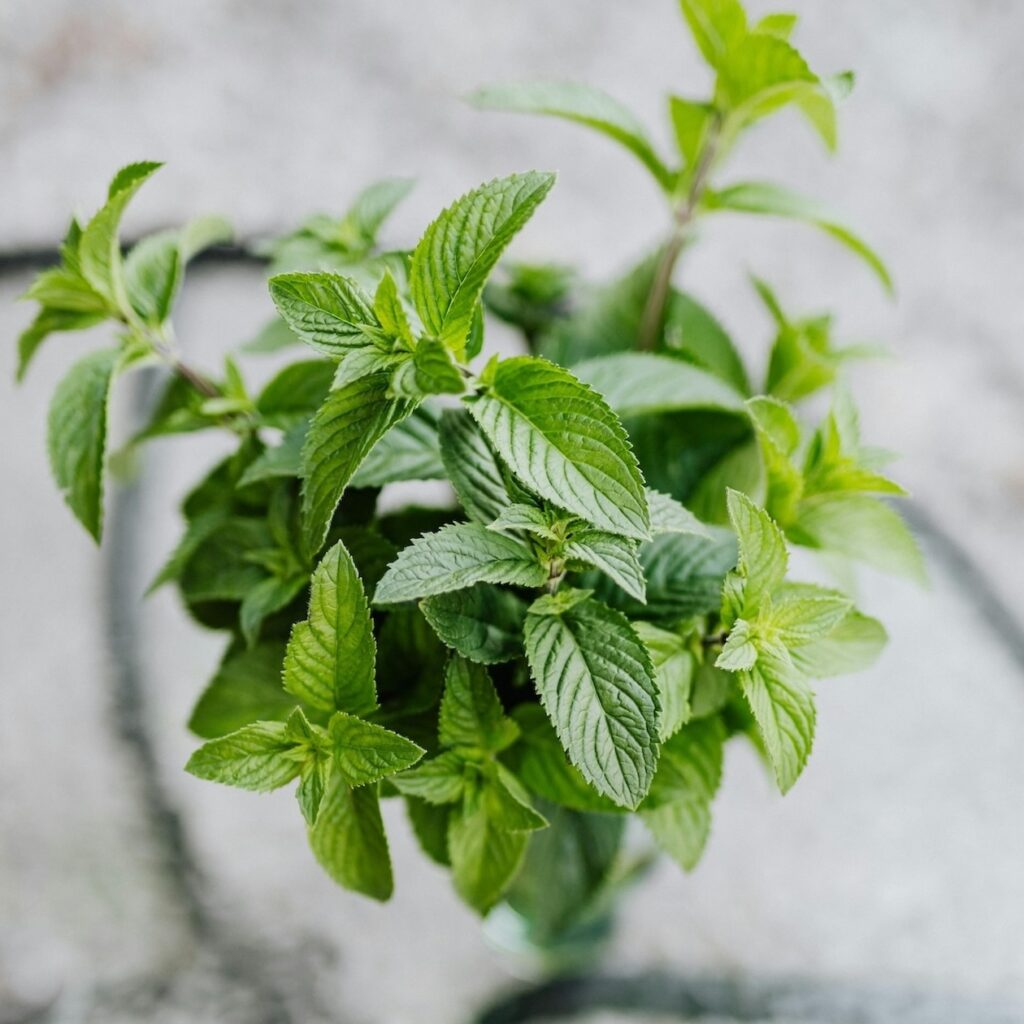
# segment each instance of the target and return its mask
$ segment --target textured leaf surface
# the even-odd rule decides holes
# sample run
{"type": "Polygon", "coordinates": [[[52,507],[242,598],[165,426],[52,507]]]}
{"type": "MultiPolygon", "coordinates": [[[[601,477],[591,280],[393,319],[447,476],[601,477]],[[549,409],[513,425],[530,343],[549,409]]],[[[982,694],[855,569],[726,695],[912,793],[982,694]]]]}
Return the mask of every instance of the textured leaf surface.
{"type": "Polygon", "coordinates": [[[504,709],[485,667],[460,658],[452,658],[447,669],[445,689],[441,705],[439,723],[439,738],[442,745],[450,747],[474,747],[493,752],[501,751],[518,736],[518,729],[505,715],[504,709]]]}
{"type": "Polygon", "coordinates": [[[669,533],[691,534],[706,537],[710,536],[708,529],[695,516],[679,502],[669,496],[648,488],[647,497],[651,520],[651,533],[656,536],[669,533]]]}
{"type": "Polygon", "coordinates": [[[314,349],[326,355],[339,357],[351,349],[373,344],[382,337],[380,324],[373,310],[372,301],[353,280],[335,274],[323,273],[294,273],[278,275],[272,278],[269,285],[271,296],[281,316],[293,333],[314,349]]]}
{"type": "Polygon", "coordinates": [[[644,126],[629,109],[604,92],[583,84],[568,82],[534,82],[486,86],[471,95],[471,102],[481,109],[553,116],[573,121],[594,129],[617,141],[641,160],[663,187],[671,187],[671,174],[655,151],[644,126]]]}
{"type": "Polygon", "coordinates": [[[538,358],[518,357],[498,363],[489,392],[470,402],[470,411],[500,457],[524,485],[603,530],[641,539],[648,537],[649,517],[642,478],[623,426],[601,397],[566,371],[538,358]]]}
{"type": "Polygon", "coordinates": [[[797,780],[809,757],[814,737],[816,714],[813,693],[793,665],[785,650],[762,645],[753,669],[740,674],[741,684],[763,740],[781,792],[786,793],[797,780]]]}
{"type": "Polygon", "coordinates": [[[512,593],[488,584],[478,584],[469,588],[432,597],[422,601],[421,610],[443,643],[471,661],[487,664],[506,662],[522,654],[522,628],[526,610],[525,604],[512,593]]]}
{"type": "Polygon", "coordinates": [[[646,580],[646,606],[600,585],[596,593],[614,606],[630,615],[679,620],[686,617],[717,611],[720,605],[723,580],[736,562],[736,545],[734,536],[729,531],[716,530],[710,539],[693,535],[665,534],[641,546],[639,556],[646,580]]]}
{"type": "Polygon", "coordinates": [[[391,780],[393,784],[401,793],[418,798],[434,805],[441,805],[455,802],[461,798],[466,788],[467,783],[464,758],[458,753],[449,751],[422,763],[415,768],[405,772],[391,780]]]}
{"type": "Polygon", "coordinates": [[[284,668],[284,684],[286,689],[315,707],[327,710],[339,710],[354,714],[365,714],[376,706],[375,676],[375,646],[369,609],[360,579],[351,558],[342,543],[338,542],[325,555],[313,573],[308,619],[294,626],[288,645],[284,668]]]}
{"type": "Polygon", "coordinates": [[[641,602],[645,602],[646,585],[642,567],[638,557],[638,542],[612,534],[594,530],[587,530],[575,534],[565,546],[565,554],[570,560],[583,562],[596,568],[603,572],[631,596],[641,602]]]}
{"type": "Polygon", "coordinates": [[[74,514],[98,542],[102,534],[104,465],[107,436],[108,407],[110,388],[120,356],[116,349],[106,349],[88,355],[75,364],[59,384],[52,398],[47,423],[47,445],[52,472],[62,495],[74,514]]]}
{"type": "Polygon", "coordinates": [[[554,183],[554,175],[536,172],[530,172],[492,181],[464,195],[438,217],[428,228],[413,253],[410,271],[410,284],[413,301],[427,331],[457,353],[463,349],[486,280],[507,245],[528,220],[554,183]]]}
{"type": "Polygon", "coordinates": [[[117,173],[108,190],[108,200],[83,229],[78,248],[81,272],[90,285],[119,309],[125,312],[128,304],[123,282],[118,228],[126,206],[144,182],[163,165],[158,163],[142,162],[126,166],[117,173]]]}
{"type": "Polygon", "coordinates": [[[328,731],[333,751],[335,769],[347,785],[355,787],[372,783],[413,766],[424,754],[423,748],[397,733],[349,714],[338,712],[330,720],[328,731]]]}
{"type": "Polygon", "coordinates": [[[378,584],[375,594],[375,604],[386,604],[418,599],[464,588],[480,582],[513,584],[528,587],[541,587],[547,578],[547,570],[539,564],[530,549],[517,540],[474,523],[457,523],[419,538],[401,552],[378,584]]]}
{"type": "Polygon", "coordinates": [[[764,509],[757,506],[746,496],[736,491],[729,491],[727,500],[730,520],[737,535],[739,547],[739,559],[736,575],[742,582],[742,609],[755,612],[764,600],[783,580],[789,562],[783,535],[764,509]]]}
{"type": "Polygon", "coordinates": [[[314,554],[322,544],[335,509],[350,480],[379,439],[414,410],[415,403],[390,397],[388,373],[376,373],[352,382],[331,393],[313,418],[303,450],[303,533],[307,553],[314,554]]]}
{"type": "Polygon", "coordinates": [[[642,621],[633,623],[633,627],[649,652],[654,670],[661,708],[659,738],[663,741],[675,734],[691,717],[690,697],[692,688],[695,665],[693,655],[680,635],[642,621]]]}
{"type": "Polygon", "coordinates": [[[349,789],[338,775],[334,775],[324,796],[316,823],[309,833],[310,844],[315,857],[330,877],[340,885],[378,900],[387,900],[393,892],[393,880],[389,850],[381,816],[377,791],[373,786],[349,789]]]}
{"type": "Polygon", "coordinates": [[[407,418],[396,424],[375,445],[352,479],[352,485],[358,487],[378,487],[399,481],[439,479],[445,477],[445,467],[441,460],[438,433],[439,416],[436,410],[426,405],[419,407],[407,418]]]}
{"type": "Polygon", "coordinates": [[[302,758],[294,756],[296,745],[284,722],[256,722],[227,735],[208,742],[192,754],[185,768],[188,772],[200,778],[258,792],[266,792],[281,787],[296,778],[301,770],[302,758]]]}
{"type": "Polygon", "coordinates": [[[593,786],[622,806],[636,807],[648,791],[657,760],[659,705],[652,664],[648,652],[624,616],[595,601],[587,599],[559,615],[527,615],[525,630],[527,656],[541,699],[571,760],[593,786]]]}
{"type": "Polygon", "coordinates": [[[513,501],[505,482],[501,467],[489,444],[466,409],[446,409],[442,415],[439,434],[442,461],[461,504],[470,518],[486,525],[494,522],[513,501]]]}

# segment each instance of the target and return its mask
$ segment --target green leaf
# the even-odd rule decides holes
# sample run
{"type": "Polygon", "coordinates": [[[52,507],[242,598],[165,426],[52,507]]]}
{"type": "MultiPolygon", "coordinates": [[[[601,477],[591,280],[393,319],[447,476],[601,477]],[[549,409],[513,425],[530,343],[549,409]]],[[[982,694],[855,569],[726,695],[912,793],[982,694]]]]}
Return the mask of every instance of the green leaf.
{"type": "Polygon", "coordinates": [[[550,827],[531,836],[523,866],[505,896],[509,906],[529,922],[531,938],[539,943],[554,942],[575,927],[586,926],[600,913],[604,896],[613,890],[626,819],[624,815],[601,815],[577,813],[567,808],[546,805],[542,807],[550,827]]]}
{"type": "Polygon", "coordinates": [[[386,334],[410,347],[414,344],[414,336],[394,278],[390,271],[386,270],[381,280],[374,297],[374,311],[386,334]]]}
{"type": "Polygon", "coordinates": [[[303,450],[303,539],[307,554],[315,554],[324,541],[334,512],[348,483],[376,443],[396,424],[408,416],[416,406],[413,402],[389,397],[389,374],[375,373],[332,391],[314,417],[303,450]]]}
{"type": "Polygon", "coordinates": [[[558,615],[527,615],[525,627],[526,655],[542,702],[570,758],[592,785],[621,806],[635,808],[646,794],[654,774],[658,747],[659,703],[650,655],[625,617],[591,598],[558,615]]]}
{"type": "Polygon", "coordinates": [[[257,333],[240,347],[240,351],[249,354],[269,354],[299,344],[299,340],[284,320],[276,315],[263,325],[257,333]]]}
{"type": "Polygon", "coordinates": [[[794,649],[790,655],[795,667],[809,678],[818,679],[862,671],[870,667],[877,659],[888,639],[885,629],[878,620],[852,610],[843,620],[824,637],[794,649]]]}
{"type": "Polygon", "coordinates": [[[339,710],[358,715],[367,713],[376,707],[375,671],[375,646],[368,604],[354,564],[340,540],[323,557],[312,576],[308,619],[293,626],[284,665],[284,688],[321,710],[339,710]]]}
{"type": "Polygon", "coordinates": [[[24,378],[35,354],[51,333],[87,329],[105,320],[106,314],[98,313],[74,312],[43,307],[25,330],[19,335],[17,343],[18,359],[15,379],[20,383],[24,378]]]}
{"type": "Polygon", "coordinates": [[[802,771],[810,754],[814,736],[816,714],[813,694],[783,648],[770,645],[761,645],[754,668],[740,674],[742,689],[753,714],[773,768],[780,791],[784,793],[790,789],[802,771]]]}
{"type": "Polygon", "coordinates": [[[373,783],[411,767],[426,753],[421,747],[401,735],[352,715],[336,712],[330,720],[328,731],[333,750],[335,769],[348,786],[355,787],[373,783]]]}
{"type": "Polygon", "coordinates": [[[845,619],[852,609],[852,602],[840,593],[811,585],[809,584],[783,584],[772,596],[771,605],[762,618],[778,640],[790,650],[823,638],[845,619]]]}
{"type": "Polygon", "coordinates": [[[698,520],[696,516],[681,504],[669,496],[648,488],[646,492],[650,513],[652,534],[656,536],[668,533],[683,534],[690,534],[703,537],[711,537],[707,527],[698,520]]]}
{"type": "Polygon", "coordinates": [[[649,517],[642,477],[623,426],[601,397],[566,371],[538,358],[521,357],[504,360],[497,365],[489,390],[469,403],[470,411],[498,454],[522,483],[535,492],[607,532],[643,539],[649,535],[649,517]]]}
{"type": "Polygon", "coordinates": [[[466,390],[463,376],[448,350],[440,340],[425,337],[417,345],[413,355],[413,364],[415,368],[415,381],[420,392],[424,394],[461,394],[466,390]]]}
{"type": "Polygon", "coordinates": [[[303,759],[301,748],[290,735],[285,722],[255,722],[225,736],[211,740],[194,752],[186,765],[186,771],[199,778],[258,792],[266,792],[282,787],[299,775],[303,759]]]}
{"type": "Polygon", "coordinates": [[[726,56],[741,42],[747,31],[746,15],[739,0],[681,0],[681,9],[701,53],[712,68],[718,68],[726,56]]]}
{"type": "Polygon", "coordinates": [[[564,547],[566,558],[593,566],[604,573],[631,596],[643,603],[646,599],[646,586],[643,570],[638,559],[638,542],[598,530],[586,530],[574,534],[564,547]]]}
{"type": "Polygon", "coordinates": [[[713,104],[690,101],[677,96],[670,96],[669,101],[670,116],[675,134],[677,146],[687,169],[694,171],[699,163],[709,128],[715,116],[715,110],[713,104]]]}
{"type": "Polygon", "coordinates": [[[182,595],[190,605],[213,601],[241,601],[249,591],[266,577],[266,571],[252,560],[253,553],[264,551],[273,546],[273,538],[266,523],[250,517],[232,516],[215,526],[194,548],[181,565],[179,584],[182,595]]]}
{"type": "Polygon", "coordinates": [[[221,217],[201,217],[190,222],[179,230],[162,231],[145,238],[133,247],[124,263],[124,280],[127,297],[132,308],[148,324],[158,326],[168,319],[183,278],[186,264],[200,251],[212,245],[230,240],[232,233],[230,225],[221,217]]]}
{"type": "Polygon", "coordinates": [[[410,280],[412,299],[427,331],[458,356],[462,354],[486,279],[515,234],[523,227],[554,184],[554,175],[534,172],[494,180],[464,195],[432,222],[413,252],[410,270],[410,280]]]}
{"type": "Polygon", "coordinates": [[[781,217],[805,222],[818,227],[859,256],[878,278],[887,292],[893,294],[894,286],[890,274],[879,256],[862,240],[838,221],[830,211],[819,203],[781,186],[766,182],[745,182],[717,191],[708,190],[705,194],[704,203],[708,210],[739,212],[781,217]]]}
{"type": "Polygon", "coordinates": [[[121,357],[117,349],[105,349],[88,355],[76,363],[58,385],[51,402],[47,424],[47,445],[51,467],[56,482],[68,506],[97,542],[101,539],[103,516],[103,481],[107,434],[108,409],[111,386],[121,357]]]}
{"type": "Polygon", "coordinates": [[[723,649],[715,661],[715,667],[723,670],[736,672],[751,669],[758,659],[758,638],[756,629],[748,620],[740,619],[733,624],[723,649]]]}
{"type": "Polygon", "coordinates": [[[466,589],[430,597],[421,603],[422,612],[442,642],[470,661],[486,664],[506,663],[522,654],[522,630],[526,609],[524,603],[512,593],[482,582],[466,589]]]}
{"type": "Polygon", "coordinates": [[[109,311],[108,303],[79,274],[61,266],[44,270],[38,274],[22,297],[27,300],[33,300],[53,311],[83,313],[90,313],[105,317],[109,311]]]}
{"type": "Polygon", "coordinates": [[[730,113],[744,125],[781,107],[809,88],[818,85],[818,79],[797,50],[779,36],[765,33],[750,33],[733,47],[719,68],[717,91],[730,113]]]}
{"type": "Polygon", "coordinates": [[[368,246],[375,242],[378,231],[396,207],[408,194],[415,183],[412,179],[397,178],[383,180],[372,184],[359,193],[346,213],[343,223],[346,229],[354,233],[368,246]]]}
{"type": "Polygon", "coordinates": [[[239,624],[243,637],[248,645],[252,646],[258,640],[260,628],[265,619],[274,613],[286,607],[300,594],[307,584],[307,579],[304,573],[283,578],[275,576],[269,577],[250,589],[243,598],[239,612],[239,624]]]}
{"type": "Polygon", "coordinates": [[[393,890],[391,862],[376,789],[369,786],[351,790],[336,773],[332,778],[322,802],[316,823],[309,832],[309,841],[315,857],[331,878],[341,886],[381,901],[389,899],[393,890]]]}
{"type": "Polygon", "coordinates": [[[162,165],[158,163],[144,162],[129,165],[119,171],[111,183],[106,204],[96,213],[83,230],[78,247],[78,254],[82,274],[94,290],[123,312],[128,312],[128,302],[122,275],[122,261],[118,233],[119,224],[125,208],[142,184],[162,165]]]}
{"type": "Polygon", "coordinates": [[[653,175],[661,187],[667,190],[673,186],[673,176],[655,151],[643,124],[621,103],[602,91],[586,85],[572,82],[534,82],[486,86],[472,94],[470,101],[479,109],[554,116],[587,126],[613,139],[635,155],[653,175]]]}
{"type": "Polygon", "coordinates": [[[664,741],[676,733],[691,717],[690,696],[692,688],[695,664],[693,655],[680,635],[641,621],[633,623],[633,627],[648,651],[651,658],[661,706],[661,714],[659,726],[659,740],[664,741]]]}
{"type": "Polygon", "coordinates": [[[577,365],[573,371],[583,381],[604,396],[609,406],[622,416],[697,409],[716,410],[739,413],[743,412],[743,397],[730,386],[712,374],[681,360],[651,353],[633,352],[600,357],[577,365]]]}
{"type": "Polygon", "coordinates": [[[302,472],[302,452],[309,430],[309,422],[302,422],[293,427],[284,434],[280,444],[266,449],[255,459],[247,467],[238,482],[238,487],[247,487],[264,481],[285,478],[298,478],[302,472]]]}
{"type": "Polygon", "coordinates": [[[716,530],[710,538],[689,535],[665,534],[641,546],[639,556],[646,580],[646,606],[611,588],[598,587],[597,595],[628,615],[677,621],[688,617],[717,611],[721,603],[722,585],[727,573],[736,563],[736,541],[731,531],[716,530]]]}
{"type": "Polygon", "coordinates": [[[742,360],[731,338],[722,325],[707,308],[690,295],[674,289],[670,294],[666,311],[664,333],[661,348],[664,352],[691,363],[713,374],[731,386],[739,394],[744,395],[750,392],[748,376],[742,360]]]}
{"type": "Polygon", "coordinates": [[[533,808],[529,794],[513,773],[497,762],[495,777],[487,779],[483,796],[487,809],[488,817],[499,827],[515,832],[529,832],[547,828],[547,820],[533,808]]]}
{"type": "Polygon", "coordinates": [[[791,13],[774,13],[764,16],[754,27],[754,31],[761,33],[777,36],[784,39],[788,39],[795,28],[798,21],[798,15],[791,13]]]}
{"type": "Polygon", "coordinates": [[[124,284],[130,305],[145,322],[152,325],[160,325],[168,318],[180,281],[183,270],[179,246],[179,233],[173,229],[147,236],[132,248],[124,262],[124,284]]]}
{"type": "Polygon", "coordinates": [[[801,503],[798,518],[788,532],[795,543],[836,553],[864,562],[884,572],[905,576],[921,584],[927,581],[924,559],[915,539],[897,512],[888,505],[870,496],[858,494],[835,494],[808,499],[801,503]]]}
{"type": "Polygon", "coordinates": [[[556,318],[538,340],[535,346],[537,353],[560,365],[573,366],[586,359],[634,348],[638,342],[645,310],[653,283],[657,265],[657,254],[642,261],[622,276],[585,294],[578,308],[574,308],[579,300],[575,297],[571,311],[556,318]]]}
{"type": "Polygon", "coordinates": [[[196,704],[188,724],[189,729],[197,736],[206,739],[222,736],[257,721],[284,721],[295,707],[295,699],[282,688],[281,679],[284,645],[275,641],[267,641],[250,648],[230,649],[196,704]]]}
{"type": "Polygon", "coordinates": [[[208,215],[195,218],[188,222],[179,230],[179,247],[182,263],[186,264],[202,251],[213,246],[225,244],[231,241],[234,235],[233,226],[224,218],[217,215],[208,215]]]}
{"type": "Polygon", "coordinates": [[[278,372],[263,388],[256,399],[256,410],[262,421],[269,425],[286,430],[310,418],[325,400],[331,388],[336,366],[324,358],[291,363],[278,372]]]}
{"type": "Polygon", "coordinates": [[[389,781],[403,794],[423,800],[433,805],[449,804],[459,800],[467,788],[466,763],[460,754],[449,751],[422,763],[412,770],[406,771],[389,781]]]}
{"type": "Polygon", "coordinates": [[[398,481],[443,479],[446,475],[440,452],[439,431],[440,416],[437,410],[426,404],[418,408],[408,417],[391,428],[372,449],[351,480],[354,487],[379,487],[398,481]]]}
{"type": "Polygon", "coordinates": [[[303,762],[296,794],[302,815],[309,826],[315,825],[329,784],[332,763],[331,758],[317,751],[311,751],[303,762]]]}
{"type": "Polygon", "coordinates": [[[325,272],[280,274],[270,279],[269,285],[271,296],[281,316],[293,332],[309,346],[326,355],[336,357],[344,355],[348,350],[376,344],[384,339],[383,330],[374,312],[372,299],[351,279],[325,272]]]}
{"type": "Polygon", "coordinates": [[[405,801],[410,824],[423,852],[436,863],[445,867],[450,867],[447,836],[451,811],[447,806],[434,805],[414,797],[406,797],[405,801]]]}
{"type": "Polygon", "coordinates": [[[481,913],[485,913],[497,903],[521,864],[527,841],[527,832],[505,830],[492,818],[482,794],[467,794],[464,807],[451,817],[448,836],[448,848],[452,866],[452,875],[457,892],[469,905],[481,913]]]}
{"type": "Polygon", "coordinates": [[[651,832],[658,846],[688,871],[696,867],[707,841],[711,825],[711,804],[721,780],[725,734],[720,720],[715,718],[693,723],[684,728],[663,745],[658,769],[648,797],[640,811],[641,819],[651,832]]]}
{"type": "Polygon", "coordinates": [[[558,539],[552,525],[552,518],[542,510],[533,505],[515,503],[507,507],[487,528],[502,531],[516,531],[551,539],[558,539]]]}
{"type": "Polygon", "coordinates": [[[518,734],[518,728],[505,715],[504,709],[485,667],[457,657],[450,661],[447,669],[444,695],[441,703],[439,723],[439,738],[442,746],[476,748],[492,753],[498,753],[514,742],[518,734]]]}
{"type": "Polygon", "coordinates": [[[378,585],[374,599],[376,604],[389,604],[418,599],[468,587],[480,582],[512,584],[527,587],[541,587],[547,579],[547,569],[539,564],[531,550],[519,541],[474,523],[456,523],[421,537],[400,553],[378,585]]]}
{"type": "Polygon", "coordinates": [[[758,397],[748,401],[747,405],[754,425],[765,473],[766,491],[764,498],[766,508],[779,523],[788,526],[794,519],[805,488],[804,477],[794,460],[801,438],[801,428],[792,408],[779,400],[769,397],[758,397]]]}
{"type": "Polygon", "coordinates": [[[448,477],[463,507],[470,518],[485,525],[493,523],[514,500],[508,490],[502,469],[488,443],[466,409],[446,409],[442,415],[439,433],[441,457],[448,477]]]}
{"type": "Polygon", "coordinates": [[[521,729],[521,739],[504,756],[510,767],[529,790],[543,799],[582,812],[613,812],[621,810],[616,804],[590,786],[577,768],[568,761],[565,751],[542,707],[535,703],[522,703],[513,710],[513,717],[521,729]]]}
{"type": "Polygon", "coordinates": [[[730,491],[727,498],[730,520],[738,538],[739,558],[735,576],[741,588],[737,614],[750,615],[761,607],[763,601],[783,581],[788,563],[785,541],[781,532],[765,511],[754,504],[750,499],[736,491],[730,491]]]}

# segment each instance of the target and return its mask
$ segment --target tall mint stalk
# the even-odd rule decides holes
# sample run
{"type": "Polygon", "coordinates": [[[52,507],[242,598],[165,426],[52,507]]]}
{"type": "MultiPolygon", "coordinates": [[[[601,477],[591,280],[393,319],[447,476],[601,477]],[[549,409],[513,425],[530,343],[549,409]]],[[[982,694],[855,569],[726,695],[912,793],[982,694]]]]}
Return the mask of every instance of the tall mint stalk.
{"type": "Polygon", "coordinates": [[[380,251],[376,235],[411,183],[389,179],[363,191],[342,218],[318,215],[269,248],[274,319],[243,350],[304,352],[255,390],[232,358],[218,374],[186,365],[175,340],[172,317],[186,265],[200,249],[229,237],[224,222],[208,218],[142,239],[123,256],[117,228],[128,203],[159,166],[135,163],[116,174],[103,205],[85,225],[72,221],[57,266],[40,273],[26,294],[41,308],[19,341],[19,377],[49,334],[111,324],[113,343],[78,360],[56,388],[47,441],[55,478],[73,513],[98,541],[102,533],[109,397],[116,381],[142,366],[165,365],[167,386],[131,448],[155,437],[204,430],[228,432],[235,450],[202,477],[182,503],[186,531],[152,586],[173,583],[197,623],[226,633],[226,650],[189,723],[203,742],[186,766],[194,776],[260,792],[294,784],[314,855],[339,884],[381,900],[392,894],[392,874],[379,799],[402,799],[426,855],[450,868],[459,895],[483,913],[504,897],[547,911],[579,909],[612,879],[624,818],[634,813],[668,854],[689,870],[703,853],[727,740],[751,740],[785,793],[805,769],[816,729],[813,681],[866,668],[881,651],[886,632],[840,589],[791,580],[787,569],[792,545],[920,578],[922,557],[888,498],[903,493],[883,472],[886,455],[863,443],[842,368],[866,350],[834,344],[831,317],[790,314],[765,280],[753,281],[776,330],[764,381],[756,386],[719,321],[673,280],[695,225],[729,212],[790,218],[817,226],[848,248],[890,289],[890,277],[874,252],[819,204],[772,182],[723,180],[730,157],[750,127],[785,107],[798,110],[831,151],[836,145],[836,105],[852,88],[852,74],[818,76],[791,43],[796,17],[777,13],[751,25],[738,0],[682,0],[682,14],[715,78],[710,99],[669,98],[677,154],[666,161],[635,117],[610,96],[578,84],[490,86],[473,97],[479,107],[563,117],[604,133],[634,154],[667,198],[670,230],[662,245],[618,281],[587,288],[567,268],[498,262],[554,186],[554,175],[533,170],[490,181],[451,203],[408,252],[380,251]],[[377,499],[390,483],[447,480],[452,504],[383,511],[377,499]],[[506,358],[484,354],[488,312],[520,327],[529,354],[506,358]],[[809,425],[798,403],[831,388],[831,410],[809,425]],[[545,897],[539,864],[559,867],[545,897]],[[545,847],[545,833],[572,841],[545,847]]]}

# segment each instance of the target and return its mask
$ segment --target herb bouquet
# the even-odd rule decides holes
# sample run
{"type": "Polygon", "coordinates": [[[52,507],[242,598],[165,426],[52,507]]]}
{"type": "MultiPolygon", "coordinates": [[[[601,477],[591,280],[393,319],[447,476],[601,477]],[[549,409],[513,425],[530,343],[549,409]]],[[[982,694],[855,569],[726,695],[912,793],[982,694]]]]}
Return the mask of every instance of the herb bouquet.
{"type": "Polygon", "coordinates": [[[497,265],[506,248],[552,189],[554,175],[528,171],[489,182],[456,200],[432,222],[411,252],[379,252],[375,235],[410,183],[387,180],[364,191],[342,218],[315,217],[272,246],[269,288],[278,316],[249,348],[303,353],[254,392],[233,359],[215,376],[184,363],[171,320],[186,263],[203,247],[225,240],[226,225],[210,218],[142,239],[123,256],[117,226],[128,203],[159,165],[135,163],[116,174],[103,207],[83,225],[73,220],[56,267],[41,272],[27,293],[41,309],[20,340],[20,373],[49,334],[110,323],[117,342],[79,359],[56,389],[47,441],[54,475],[73,514],[100,540],[109,396],[116,381],[143,366],[166,365],[167,387],[132,446],[158,436],[203,430],[229,432],[236,451],[201,478],[184,501],[185,534],[153,585],[173,583],[196,623],[226,633],[225,656],[198,702],[189,726],[203,741],[186,766],[194,776],[258,792],[293,784],[315,858],[339,885],[384,900],[394,885],[379,801],[402,800],[426,856],[449,868],[458,895],[483,914],[504,900],[538,941],[553,941],[593,914],[623,877],[622,833],[633,816],[684,870],[696,865],[706,841],[726,742],[738,738],[759,748],[783,793],[796,782],[811,752],[815,725],[814,681],[868,666],[885,643],[884,629],[840,591],[788,578],[786,549],[793,544],[916,576],[922,561],[910,534],[884,497],[902,492],[883,472],[885,455],[860,441],[856,411],[839,375],[864,350],[834,345],[830,316],[791,316],[763,280],[754,282],[777,329],[764,380],[754,385],[728,335],[708,310],[672,280],[697,226],[730,212],[804,220],[832,235],[891,287],[878,256],[818,204],[774,183],[722,181],[730,158],[747,129],[783,108],[795,108],[831,150],[836,142],[836,106],[853,85],[852,75],[818,76],[789,41],[796,17],[778,13],[751,24],[737,0],[682,0],[682,14],[715,78],[710,100],[668,99],[678,152],[666,162],[633,116],[611,97],[584,85],[550,84],[485,88],[473,98],[480,107],[558,116],[599,131],[634,153],[665,195],[671,224],[665,241],[617,282],[589,288],[562,266],[497,265]],[[380,490],[400,480],[448,480],[451,505],[380,511],[380,490]],[[518,326],[528,354],[503,359],[485,352],[488,315],[518,326]],[[822,389],[834,390],[830,412],[809,426],[796,406],[822,389]]]}

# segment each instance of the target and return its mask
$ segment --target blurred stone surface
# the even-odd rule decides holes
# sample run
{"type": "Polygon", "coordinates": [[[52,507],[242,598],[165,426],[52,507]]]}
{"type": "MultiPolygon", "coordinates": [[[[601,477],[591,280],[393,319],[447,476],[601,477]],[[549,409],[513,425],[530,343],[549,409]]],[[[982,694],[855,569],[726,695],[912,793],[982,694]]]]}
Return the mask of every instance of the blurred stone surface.
{"type": "MultiPolygon", "coordinates": [[[[161,782],[195,855],[207,920],[192,920],[141,786],[136,753],[118,730],[100,590],[100,557],[66,512],[49,479],[42,442],[47,398],[73,351],[93,339],[72,335],[50,341],[24,387],[0,399],[3,479],[0,544],[0,1021],[17,1019],[9,1008],[56,1002],[60,1020],[458,1022],[509,982],[440,872],[417,855],[396,807],[387,815],[399,888],[385,908],[336,890],[313,864],[290,796],[252,797],[196,782],[179,771],[192,745],[182,723],[219,653],[218,637],[195,632],[167,592],[150,599],[140,615],[146,722],[156,740],[161,782]]],[[[483,81],[536,76],[580,78],[606,87],[663,130],[661,92],[698,90],[706,80],[668,0],[635,3],[436,0],[428,4],[189,0],[163,7],[105,0],[0,3],[0,249],[53,243],[70,208],[91,209],[116,165],[139,157],[169,160],[128,221],[133,232],[214,209],[230,215],[245,238],[287,226],[312,209],[336,209],[363,183],[383,174],[415,174],[421,182],[387,231],[404,243],[455,193],[490,176],[529,166],[559,168],[560,185],[516,247],[522,258],[578,259],[593,274],[612,274],[657,238],[665,215],[631,158],[572,126],[472,112],[456,97],[483,81]]],[[[739,155],[734,176],[774,176],[831,199],[891,259],[901,294],[892,307],[848,255],[799,226],[711,224],[680,276],[719,313],[757,367],[763,364],[769,329],[744,278],[748,269],[768,276],[795,309],[835,307],[849,339],[885,341],[896,357],[857,372],[867,436],[903,453],[898,472],[933,518],[970,551],[1014,610],[1024,601],[1024,415],[1020,255],[1024,238],[1024,143],[1013,127],[1024,100],[1019,50],[1024,11],[1010,0],[938,0],[926,5],[800,3],[802,45],[822,68],[858,67],[859,87],[844,112],[841,157],[829,164],[800,124],[782,120],[754,136],[739,155]]],[[[818,744],[806,778],[782,801],[745,750],[731,751],[708,856],[689,878],[664,864],[629,904],[614,956],[619,968],[811,975],[906,984],[984,996],[1024,996],[1024,673],[940,561],[929,593],[866,577],[862,603],[890,626],[892,648],[869,675],[822,684],[818,744]]],[[[188,287],[178,329],[195,361],[209,365],[263,322],[270,305],[256,272],[202,270],[188,287]]],[[[215,452],[202,441],[156,445],[142,479],[144,550],[132,578],[138,593],[177,535],[173,501],[215,452]]],[[[11,340],[30,313],[10,302],[26,281],[0,280],[0,331],[11,340]]],[[[11,344],[0,349],[0,379],[12,378],[11,344]]]]}

